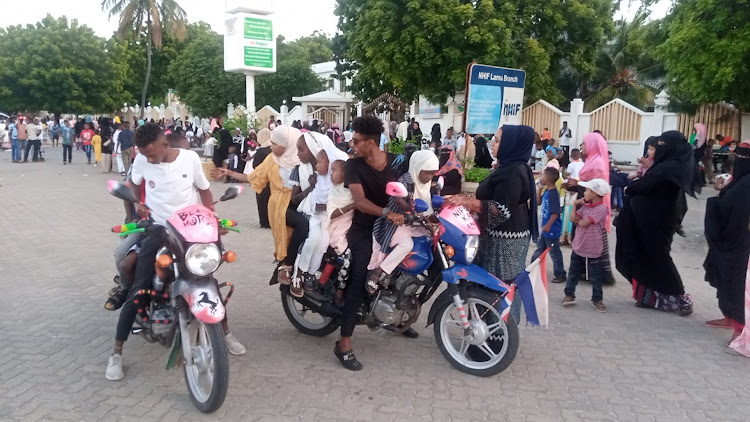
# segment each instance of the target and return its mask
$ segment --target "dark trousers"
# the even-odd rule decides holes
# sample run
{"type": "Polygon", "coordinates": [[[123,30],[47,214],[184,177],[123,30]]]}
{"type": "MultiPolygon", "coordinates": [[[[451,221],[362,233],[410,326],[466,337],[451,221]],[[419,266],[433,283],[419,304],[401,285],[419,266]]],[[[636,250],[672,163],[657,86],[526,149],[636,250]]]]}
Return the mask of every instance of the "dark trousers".
{"type": "Polygon", "coordinates": [[[547,248],[551,248],[549,254],[552,259],[555,277],[566,278],[566,274],[561,251],[559,237],[551,238],[546,237],[540,234],[537,243],[537,249],[533,254],[531,260],[532,262],[538,258],[547,248]]]}
{"type": "Polygon", "coordinates": [[[270,196],[270,185],[266,185],[266,187],[258,194],[256,194],[256,200],[257,204],[258,212],[259,223],[262,228],[270,228],[270,225],[268,215],[268,203],[270,196]]]}
{"type": "Polygon", "coordinates": [[[345,293],[345,302],[343,310],[343,318],[341,326],[341,337],[351,337],[353,333],[356,323],[356,315],[361,305],[367,296],[366,286],[366,282],[368,270],[367,269],[372,253],[372,229],[360,228],[352,227],[347,234],[347,238],[351,252],[351,265],[350,278],[345,293]]]}
{"type": "Polygon", "coordinates": [[[287,209],[286,216],[286,220],[287,226],[291,227],[293,231],[289,243],[287,251],[287,255],[284,260],[284,264],[289,265],[294,265],[299,248],[306,239],[308,235],[309,228],[309,224],[306,218],[300,213],[291,207],[287,209]]]}
{"type": "Polygon", "coordinates": [[[126,302],[121,309],[117,325],[115,341],[127,341],[137,314],[136,306],[133,302],[133,298],[137,292],[143,289],[148,289],[151,285],[155,273],[154,266],[158,250],[166,244],[166,229],[162,226],[151,226],[146,230],[137,259],[133,284],[128,293],[126,302]]]}
{"type": "Polygon", "coordinates": [[[62,146],[63,148],[62,153],[63,151],[63,161],[66,162],[72,162],[72,143],[71,145],[67,145],[63,144],[62,146]]]}
{"type": "Polygon", "coordinates": [[[28,140],[25,151],[24,161],[28,161],[29,153],[33,146],[33,156],[32,160],[37,161],[39,157],[39,154],[41,145],[40,140],[28,140]]]}
{"type": "Polygon", "coordinates": [[[575,297],[575,292],[578,281],[581,274],[588,273],[588,279],[591,281],[593,290],[591,298],[592,302],[602,301],[603,297],[603,292],[602,288],[603,282],[603,274],[601,257],[597,258],[585,258],[578,255],[573,251],[571,254],[570,264],[566,286],[564,291],[566,296],[575,297]]]}

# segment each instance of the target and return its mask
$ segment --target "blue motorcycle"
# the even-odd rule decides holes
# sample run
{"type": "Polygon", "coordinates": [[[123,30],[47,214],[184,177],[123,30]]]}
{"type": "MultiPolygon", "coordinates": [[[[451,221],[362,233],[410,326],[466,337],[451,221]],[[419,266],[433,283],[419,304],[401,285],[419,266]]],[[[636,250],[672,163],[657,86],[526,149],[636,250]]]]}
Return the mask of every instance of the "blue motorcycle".
{"type": "MultiPolygon", "coordinates": [[[[429,209],[427,203],[417,198],[414,205],[416,213],[406,215],[405,224],[421,225],[432,235],[415,238],[413,250],[386,281],[387,285],[365,302],[359,312],[358,321],[373,330],[385,329],[396,332],[403,332],[416,322],[421,312],[421,306],[432,298],[444,282],[448,285],[436,298],[427,316],[427,326],[434,325],[434,337],[443,356],[459,371],[478,376],[493,376],[505,370],[515,358],[519,345],[518,325],[509,311],[516,290],[514,284],[509,285],[472,263],[478,252],[480,231],[471,213],[465,207],[443,207],[444,199],[436,194],[432,199],[433,215],[425,217],[419,214],[429,209]]],[[[336,280],[339,271],[346,272],[348,263],[346,259],[329,256],[324,261],[324,265],[334,265],[333,271],[323,271],[326,276],[313,292],[306,292],[303,298],[292,297],[287,286],[281,286],[282,303],[288,319],[302,333],[317,336],[327,336],[339,327],[342,314],[335,301],[336,283],[327,280],[336,280]]],[[[386,191],[393,196],[405,197],[409,195],[401,183],[390,182],[386,191]]]]}

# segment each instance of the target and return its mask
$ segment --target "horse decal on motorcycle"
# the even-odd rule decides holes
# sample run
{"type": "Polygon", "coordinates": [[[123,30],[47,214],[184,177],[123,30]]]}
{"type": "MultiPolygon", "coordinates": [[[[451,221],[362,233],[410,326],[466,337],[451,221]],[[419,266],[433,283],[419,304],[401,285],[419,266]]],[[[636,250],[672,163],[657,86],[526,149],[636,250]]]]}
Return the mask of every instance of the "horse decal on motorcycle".
{"type": "Polygon", "coordinates": [[[210,310],[212,314],[216,314],[216,307],[218,304],[218,302],[211,301],[208,297],[208,293],[206,292],[201,292],[200,294],[201,298],[196,303],[199,307],[203,307],[203,303],[209,305],[211,309],[210,310]]]}

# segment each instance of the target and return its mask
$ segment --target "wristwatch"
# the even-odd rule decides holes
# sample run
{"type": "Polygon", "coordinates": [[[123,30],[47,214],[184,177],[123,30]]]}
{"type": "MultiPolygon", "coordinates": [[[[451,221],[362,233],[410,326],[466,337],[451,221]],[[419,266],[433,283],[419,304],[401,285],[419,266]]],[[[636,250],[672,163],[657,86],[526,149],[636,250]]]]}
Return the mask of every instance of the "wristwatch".
{"type": "Polygon", "coordinates": [[[389,213],[391,212],[390,208],[386,207],[384,207],[382,211],[382,217],[385,218],[386,218],[389,213]]]}

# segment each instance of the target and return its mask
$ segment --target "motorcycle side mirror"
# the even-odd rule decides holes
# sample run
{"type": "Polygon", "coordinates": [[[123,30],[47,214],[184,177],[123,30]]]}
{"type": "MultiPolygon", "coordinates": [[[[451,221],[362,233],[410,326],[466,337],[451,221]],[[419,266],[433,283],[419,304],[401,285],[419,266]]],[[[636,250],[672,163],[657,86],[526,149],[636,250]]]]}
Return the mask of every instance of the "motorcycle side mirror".
{"type": "Polygon", "coordinates": [[[436,185],[436,189],[439,195],[440,191],[444,188],[445,181],[443,176],[439,176],[436,185]]]}
{"type": "Polygon", "coordinates": [[[426,212],[429,208],[428,204],[423,200],[419,198],[415,200],[415,211],[419,213],[426,212]]]}
{"type": "Polygon", "coordinates": [[[109,180],[107,183],[107,188],[110,194],[120,199],[134,203],[139,201],[135,197],[131,189],[124,183],[113,180],[109,180]]]}
{"type": "Polygon", "coordinates": [[[386,186],[386,194],[390,196],[404,198],[408,197],[408,192],[406,188],[402,183],[398,182],[388,182],[386,186]]]}
{"type": "Polygon", "coordinates": [[[432,195],[432,209],[437,210],[441,209],[444,204],[445,201],[443,197],[439,195],[432,195]]]}
{"type": "Polygon", "coordinates": [[[235,198],[244,190],[244,186],[231,186],[225,191],[224,195],[220,197],[219,201],[227,201],[235,198]]]}

